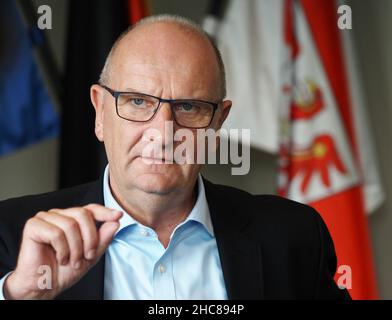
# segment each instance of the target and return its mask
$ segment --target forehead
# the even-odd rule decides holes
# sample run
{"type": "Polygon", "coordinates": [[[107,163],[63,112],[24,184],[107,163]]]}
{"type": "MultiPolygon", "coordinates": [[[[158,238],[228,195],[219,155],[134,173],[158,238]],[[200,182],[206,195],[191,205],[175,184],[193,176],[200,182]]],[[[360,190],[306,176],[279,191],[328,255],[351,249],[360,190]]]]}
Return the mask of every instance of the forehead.
{"type": "Polygon", "coordinates": [[[213,48],[205,36],[197,33],[194,31],[171,23],[156,23],[149,25],[141,26],[133,30],[121,40],[116,49],[111,62],[112,73],[114,76],[114,80],[118,85],[122,85],[126,82],[143,82],[147,83],[151,82],[156,83],[169,81],[171,85],[180,86],[191,86],[195,88],[210,87],[216,85],[219,79],[219,70],[215,53],[213,48]]]}

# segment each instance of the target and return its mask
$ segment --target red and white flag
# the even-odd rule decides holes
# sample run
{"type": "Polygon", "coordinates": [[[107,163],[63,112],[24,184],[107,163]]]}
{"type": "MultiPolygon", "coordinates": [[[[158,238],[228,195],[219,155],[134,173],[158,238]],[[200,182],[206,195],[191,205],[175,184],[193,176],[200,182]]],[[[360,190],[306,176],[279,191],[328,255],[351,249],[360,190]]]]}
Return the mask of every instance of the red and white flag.
{"type": "Polygon", "coordinates": [[[145,0],[128,0],[128,11],[129,21],[131,25],[135,24],[136,23],[140,20],[149,15],[151,10],[150,11],[150,6],[149,1],[145,0]]]}
{"type": "Polygon", "coordinates": [[[366,214],[374,211],[382,202],[384,197],[368,127],[351,42],[350,30],[338,30],[337,3],[333,0],[230,0],[219,24],[210,24],[211,17],[206,20],[207,31],[212,32],[222,53],[227,70],[228,95],[233,101],[233,107],[226,123],[227,128],[251,128],[251,146],[279,155],[278,192],[282,195],[298,201],[310,204],[320,212],[332,235],[338,258],[338,277],[343,276],[345,282],[338,284],[347,285],[353,299],[371,299],[377,297],[376,284],[366,214]],[[352,281],[348,278],[351,269],[352,281]]]}
{"type": "Polygon", "coordinates": [[[352,297],[356,299],[371,299],[377,297],[376,283],[367,222],[364,193],[364,172],[362,168],[360,147],[364,146],[360,138],[356,125],[360,119],[354,119],[353,101],[351,93],[353,87],[349,83],[350,77],[347,71],[350,56],[346,56],[342,32],[337,25],[337,9],[335,1],[294,0],[285,0],[284,9],[284,40],[286,46],[282,74],[282,103],[280,117],[281,128],[279,194],[311,205],[319,211],[328,226],[335,244],[338,260],[338,271],[336,277],[344,277],[345,281],[339,284],[347,286],[352,297]]]}

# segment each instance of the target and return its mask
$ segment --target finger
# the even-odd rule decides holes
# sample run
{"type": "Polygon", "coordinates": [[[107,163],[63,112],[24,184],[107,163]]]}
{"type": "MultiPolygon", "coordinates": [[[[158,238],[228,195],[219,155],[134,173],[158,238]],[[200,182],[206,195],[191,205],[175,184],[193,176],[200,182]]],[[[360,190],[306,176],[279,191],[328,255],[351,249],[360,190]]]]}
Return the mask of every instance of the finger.
{"type": "Polygon", "coordinates": [[[102,221],[100,222],[111,221],[117,221],[121,218],[123,214],[121,211],[110,209],[101,205],[97,204],[90,204],[83,207],[90,211],[96,221],[102,221]]]}
{"type": "Polygon", "coordinates": [[[56,254],[56,259],[58,263],[64,265],[68,263],[70,253],[70,249],[65,235],[63,230],[52,224],[39,218],[35,217],[28,220],[25,227],[24,232],[24,236],[35,242],[42,244],[47,244],[52,247],[56,254]]]}
{"type": "Polygon", "coordinates": [[[98,245],[98,233],[96,225],[92,215],[89,210],[82,208],[76,208],[74,209],[62,210],[57,213],[74,219],[78,222],[83,242],[84,257],[88,260],[92,260],[95,258],[96,252],[98,245]]]}
{"type": "Polygon", "coordinates": [[[75,269],[79,269],[81,267],[82,259],[84,255],[83,246],[83,241],[80,230],[78,222],[74,219],[60,214],[52,210],[49,212],[41,212],[37,214],[37,217],[56,226],[61,229],[64,233],[70,250],[70,263],[75,269]]]}
{"type": "Polygon", "coordinates": [[[102,224],[98,232],[99,232],[99,243],[97,253],[97,257],[100,257],[105,251],[112,240],[116,231],[118,230],[119,226],[119,222],[114,221],[114,222],[110,221],[102,224]]]}

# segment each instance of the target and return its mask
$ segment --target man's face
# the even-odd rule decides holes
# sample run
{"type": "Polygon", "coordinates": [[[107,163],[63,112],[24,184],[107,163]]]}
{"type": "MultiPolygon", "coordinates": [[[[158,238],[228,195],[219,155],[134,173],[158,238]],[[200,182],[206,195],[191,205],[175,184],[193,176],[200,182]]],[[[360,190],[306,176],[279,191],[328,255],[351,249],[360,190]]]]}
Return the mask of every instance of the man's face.
{"type": "MultiPolygon", "coordinates": [[[[162,23],[158,23],[139,27],[123,38],[116,50],[112,60],[111,72],[108,86],[117,91],[126,91],[143,93],[167,99],[196,99],[217,102],[219,98],[219,73],[214,53],[207,41],[197,34],[185,31],[174,24],[162,23]]],[[[136,189],[144,192],[158,194],[167,194],[175,191],[180,192],[193,185],[200,168],[198,164],[157,163],[157,159],[147,159],[142,155],[149,141],[142,137],[146,131],[152,129],[162,136],[161,146],[163,151],[167,150],[173,140],[173,136],[165,131],[165,122],[174,120],[169,103],[162,104],[153,119],[147,122],[133,122],[121,118],[116,114],[115,101],[114,97],[102,88],[94,85],[91,92],[92,100],[97,112],[96,125],[97,138],[104,142],[110,166],[111,184],[115,183],[119,190],[128,191],[136,189]]],[[[229,100],[219,107],[210,126],[216,129],[220,127],[225,118],[230,107],[229,100]]],[[[177,124],[173,122],[174,133],[180,128],[177,124]]],[[[174,142],[173,149],[181,142],[174,142]]],[[[196,140],[196,129],[192,131],[196,140]]]]}

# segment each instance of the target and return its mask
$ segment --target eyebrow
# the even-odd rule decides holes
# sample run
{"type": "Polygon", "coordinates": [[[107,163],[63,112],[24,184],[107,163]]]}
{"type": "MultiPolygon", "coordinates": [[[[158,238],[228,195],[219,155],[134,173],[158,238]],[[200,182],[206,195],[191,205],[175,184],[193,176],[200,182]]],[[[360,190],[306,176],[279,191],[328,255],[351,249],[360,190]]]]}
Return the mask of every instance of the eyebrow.
{"type": "MultiPolygon", "coordinates": [[[[168,99],[169,100],[199,100],[208,102],[214,100],[212,100],[209,98],[204,96],[202,97],[193,97],[189,98],[189,97],[182,98],[178,98],[168,99]]],[[[131,88],[125,88],[123,92],[132,92],[137,93],[144,94],[159,97],[154,94],[153,94],[142,92],[138,90],[131,88]]]]}
{"type": "Polygon", "coordinates": [[[125,87],[124,92],[132,92],[143,93],[138,90],[131,88],[126,88],[125,87]]]}

